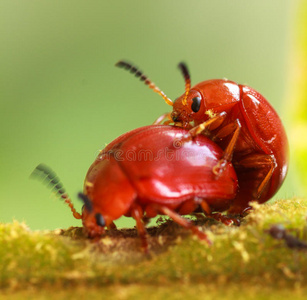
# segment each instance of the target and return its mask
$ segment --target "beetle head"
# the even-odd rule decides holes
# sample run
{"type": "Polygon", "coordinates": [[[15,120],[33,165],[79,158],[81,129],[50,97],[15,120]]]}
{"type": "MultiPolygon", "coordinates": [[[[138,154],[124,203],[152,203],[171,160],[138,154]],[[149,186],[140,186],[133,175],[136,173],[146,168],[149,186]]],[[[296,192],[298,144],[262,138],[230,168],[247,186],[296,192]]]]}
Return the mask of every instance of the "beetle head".
{"type": "Polygon", "coordinates": [[[182,127],[187,128],[190,122],[201,118],[204,122],[205,109],[203,96],[200,90],[196,89],[195,88],[191,89],[191,81],[189,72],[187,67],[184,63],[180,63],[178,66],[181,71],[185,81],[185,93],[181,96],[175,100],[172,113],[171,112],[171,117],[174,122],[181,125],[182,127]]]}
{"type": "Polygon", "coordinates": [[[185,129],[189,123],[199,118],[204,118],[205,108],[203,103],[203,99],[201,93],[194,89],[190,90],[187,96],[184,94],[175,100],[173,107],[173,112],[172,110],[171,116],[172,120],[176,123],[180,122],[185,129]]]}
{"type": "Polygon", "coordinates": [[[107,225],[104,218],[103,217],[100,213],[95,212],[92,202],[87,195],[80,193],[79,192],[78,196],[83,202],[84,204],[82,212],[82,222],[85,229],[87,235],[92,238],[101,236],[105,231],[104,227],[107,225]]]}
{"type": "Polygon", "coordinates": [[[175,100],[171,116],[174,122],[179,122],[184,125],[193,121],[197,124],[204,122],[209,118],[221,112],[229,112],[236,103],[240,101],[240,86],[234,82],[224,79],[215,79],[201,82],[193,87],[192,89],[187,91],[181,96],[175,100]]]}
{"type": "Polygon", "coordinates": [[[84,186],[84,194],[78,195],[84,203],[82,215],[82,219],[85,229],[89,236],[98,236],[102,234],[105,226],[109,227],[116,220],[127,213],[129,210],[136,197],[136,193],[135,189],[131,184],[126,175],[122,170],[120,166],[120,161],[116,161],[115,157],[111,155],[108,159],[96,160],[90,168],[87,174],[84,186]]]}

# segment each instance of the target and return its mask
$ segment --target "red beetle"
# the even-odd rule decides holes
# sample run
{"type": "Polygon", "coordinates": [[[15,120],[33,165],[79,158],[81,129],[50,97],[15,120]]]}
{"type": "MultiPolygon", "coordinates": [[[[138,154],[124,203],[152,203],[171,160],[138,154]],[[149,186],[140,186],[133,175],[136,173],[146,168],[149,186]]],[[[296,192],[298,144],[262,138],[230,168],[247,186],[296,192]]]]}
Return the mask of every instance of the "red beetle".
{"type": "Polygon", "coordinates": [[[259,93],[250,87],[238,84],[232,81],[219,79],[203,81],[191,88],[189,72],[185,64],[178,64],[185,78],[185,93],[173,102],[140,71],[127,62],[119,61],[116,66],[127,68],[157,93],[161,95],[167,104],[173,106],[172,113],[161,116],[154,124],[160,123],[166,116],[170,119],[164,123],[169,124],[173,122],[177,125],[190,130],[188,140],[195,138],[199,133],[204,133],[225,150],[224,156],[212,170],[218,175],[224,172],[226,162],[232,159],[239,180],[239,191],[229,212],[236,213],[241,213],[250,208],[249,201],[254,200],[263,203],[270,199],[278,190],[285,178],[288,167],[288,143],[286,134],[280,119],[276,112],[266,99],[259,93]]]}
{"type": "Polygon", "coordinates": [[[224,220],[220,213],[212,214],[212,212],[221,212],[227,210],[235,197],[237,189],[237,177],[231,162],[226,162],[225,171],[218,178],[211,170],[223,156],[223,151],[213,142],[201,134],[192,141],[181,143],[182,138],[188,136],[188,131],[179,127],[160,125],[158,126],[148,126],[136,129],[122,135],[109,144],[98,156],[87,172],[84,184],[84,193],[79,195],[85,204],[81,215],[76,212],[70,200],[55,174],[47,166],[39,165],[34,172],[43,173],[51,184],[70,207],[75,218],[82,220],[86,233],[91,237],[101,236],[105,231],[104,227],[114,227],[113,221],[124,215],[133,217],[136,221],[137,229],[142,242],[142,247],[147,251],[146,229],[143,220],[154,217],[158,214],[167,215],[180,225],[189,229],[200,238],[208,241],[207,236],[190,221],[179,216],[191,213],[202,208],[206,214],[214,218],[224,220]]]}

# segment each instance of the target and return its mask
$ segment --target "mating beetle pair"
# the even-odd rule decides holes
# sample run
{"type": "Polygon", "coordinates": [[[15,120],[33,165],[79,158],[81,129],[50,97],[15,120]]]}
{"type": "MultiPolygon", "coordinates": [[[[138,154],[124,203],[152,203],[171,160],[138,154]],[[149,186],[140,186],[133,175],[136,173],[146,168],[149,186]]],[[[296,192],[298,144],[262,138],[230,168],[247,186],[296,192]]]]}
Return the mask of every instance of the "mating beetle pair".
{"type": "Polygon", "coordinates": [[[55,176],[47,167],[40,165],[35,170],[45,174],[61,196],[69,205],[75,217],[82,220],[86,233],[91,237],[97,237],[104,233],[104,227],[114,227],[113,221],[124,215],[133,217],[136,221],[137,229],[141,239],[143,248],[147,251],[146,231],[143,220],[161,214],[167,215],[182,226],[190,229],[202,239],[209,241],[206,235],[190,222],[180,216],[201,209],[208,215],[220,219],[227,223],[228,219],[220,214],[211,213],[226,211],[241,214],[250,207],[248,202],[255,200],[262,203],[270,199],[276,192],[286,176],[288,161],[288,147],[286,135],[278,115],[263,96],[249,87],[240,85],[228,80],[211,80],[202,82],[191,88],[188,70],[184,64],[178,64],[185,78],[185,93],[173,102],[139,70],[126,62],[121,61],[116,65],[128,69],[164,98],[166,103],[173,106],[173,113],[162,115],[153,125],[136,129],[125,134],[114,140],[99,154],[86,175],[83,194],[79,195],[85,204],[81,215],[76,212],[70,200],[55,176]],[[158,125],[167,118],[166,124],[174,123],[174,126],[158,125]]]}

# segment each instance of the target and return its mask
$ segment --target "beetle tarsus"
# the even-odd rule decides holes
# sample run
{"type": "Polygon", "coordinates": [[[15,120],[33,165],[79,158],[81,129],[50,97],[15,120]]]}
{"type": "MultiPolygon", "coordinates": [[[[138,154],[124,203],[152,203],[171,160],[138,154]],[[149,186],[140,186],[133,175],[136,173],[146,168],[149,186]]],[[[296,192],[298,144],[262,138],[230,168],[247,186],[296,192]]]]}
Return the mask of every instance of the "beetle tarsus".
{"type": "Polygon", "coordinates": [[[224,215],[220,213],[214,213],[207,216],[210,218],[216,219],[215,220],[220,222],[227,226],[236,225],[236,226],[240,226],[241,222],[240,219],[234,216],[226,215],[224,215]]]}
{"type": "Polygon", "coordinates": [[[223,158],[224,159],[219,160],[219,162],[213,167],[212,171],[217,178],[217,180],[219,176],[222,175],[222,174],[225,170],[228,162],[227,160],[223,158]]]}

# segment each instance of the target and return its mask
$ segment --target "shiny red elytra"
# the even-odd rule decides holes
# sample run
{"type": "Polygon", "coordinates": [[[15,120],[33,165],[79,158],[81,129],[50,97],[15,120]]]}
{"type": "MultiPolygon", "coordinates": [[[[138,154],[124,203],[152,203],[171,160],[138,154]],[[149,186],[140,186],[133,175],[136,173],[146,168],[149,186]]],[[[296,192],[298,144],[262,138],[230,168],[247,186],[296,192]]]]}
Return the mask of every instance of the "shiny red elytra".
{"type": "Polygon", "coordinates": [[[179,67],[185,77],[185,93],[173,102],[139,70],[127,62],[121,61],[116,65],[125,68],[145,82],[149,87],[162,96],[166,103],[173,106],[173,111],[169,114],[162,115],[154,124],[160,124],[165,118],[169,118],[164,124],[172,124],[189,129],[189,140],[193,139],[200,134],[205,134],[224,150],[224,156],[213,169],[216,175],[222,174],[226,162],[232,159],[238,178],[239,190],[232,206],[229,211],[233,213],[241,213],[250,208],[249,202],[254,200],[263,203],[267,201],[277,192],[284,180],[288,169],[288,143],[286,134],[281,121],[275,110],[263,96],[252,88],[225,79],[208,80],[200,83],[191,88],[189,72],[185,64],[180,63],[179,67]]]}
{"type": "Polygon", "coordinates": [[[237,176],[231,163],[227,162],[223,173],[218,177],[212,172],[212,168],[223,158],[223,151],[213,142],[201,134],[191,141],[182,143],[181,140],[188,135],[188,131],[179,127],[160,125],[155,126],[151,125],[133,130],[122,135],[109,144],[98,156],[89,169],[84,182],[84,190],[80,197],[85,203],[82,214],[76,212],[70,200],[55,174],[47,166],[39,165],[34,172],[45,176],[50,183],[70,207],[75,217],[82,220],[85,231],[92,238],[100,236],[105,232],[105,226],[110,228],[114,227],[113,221],[124,215],[135,219],[138,232],[142,242],[142,247],[147,251],[146,229],[143,221],[159,214],[166,215],[185,228],[189,229],[201,239],[205,239],[210,243],[205,234],[189,220],[180,216],[202,209],[207,215],[217,219],[224,218],[218,213],[214,214],[211,212],[222,212],[229,208],[237,192],[237,176]]]}

